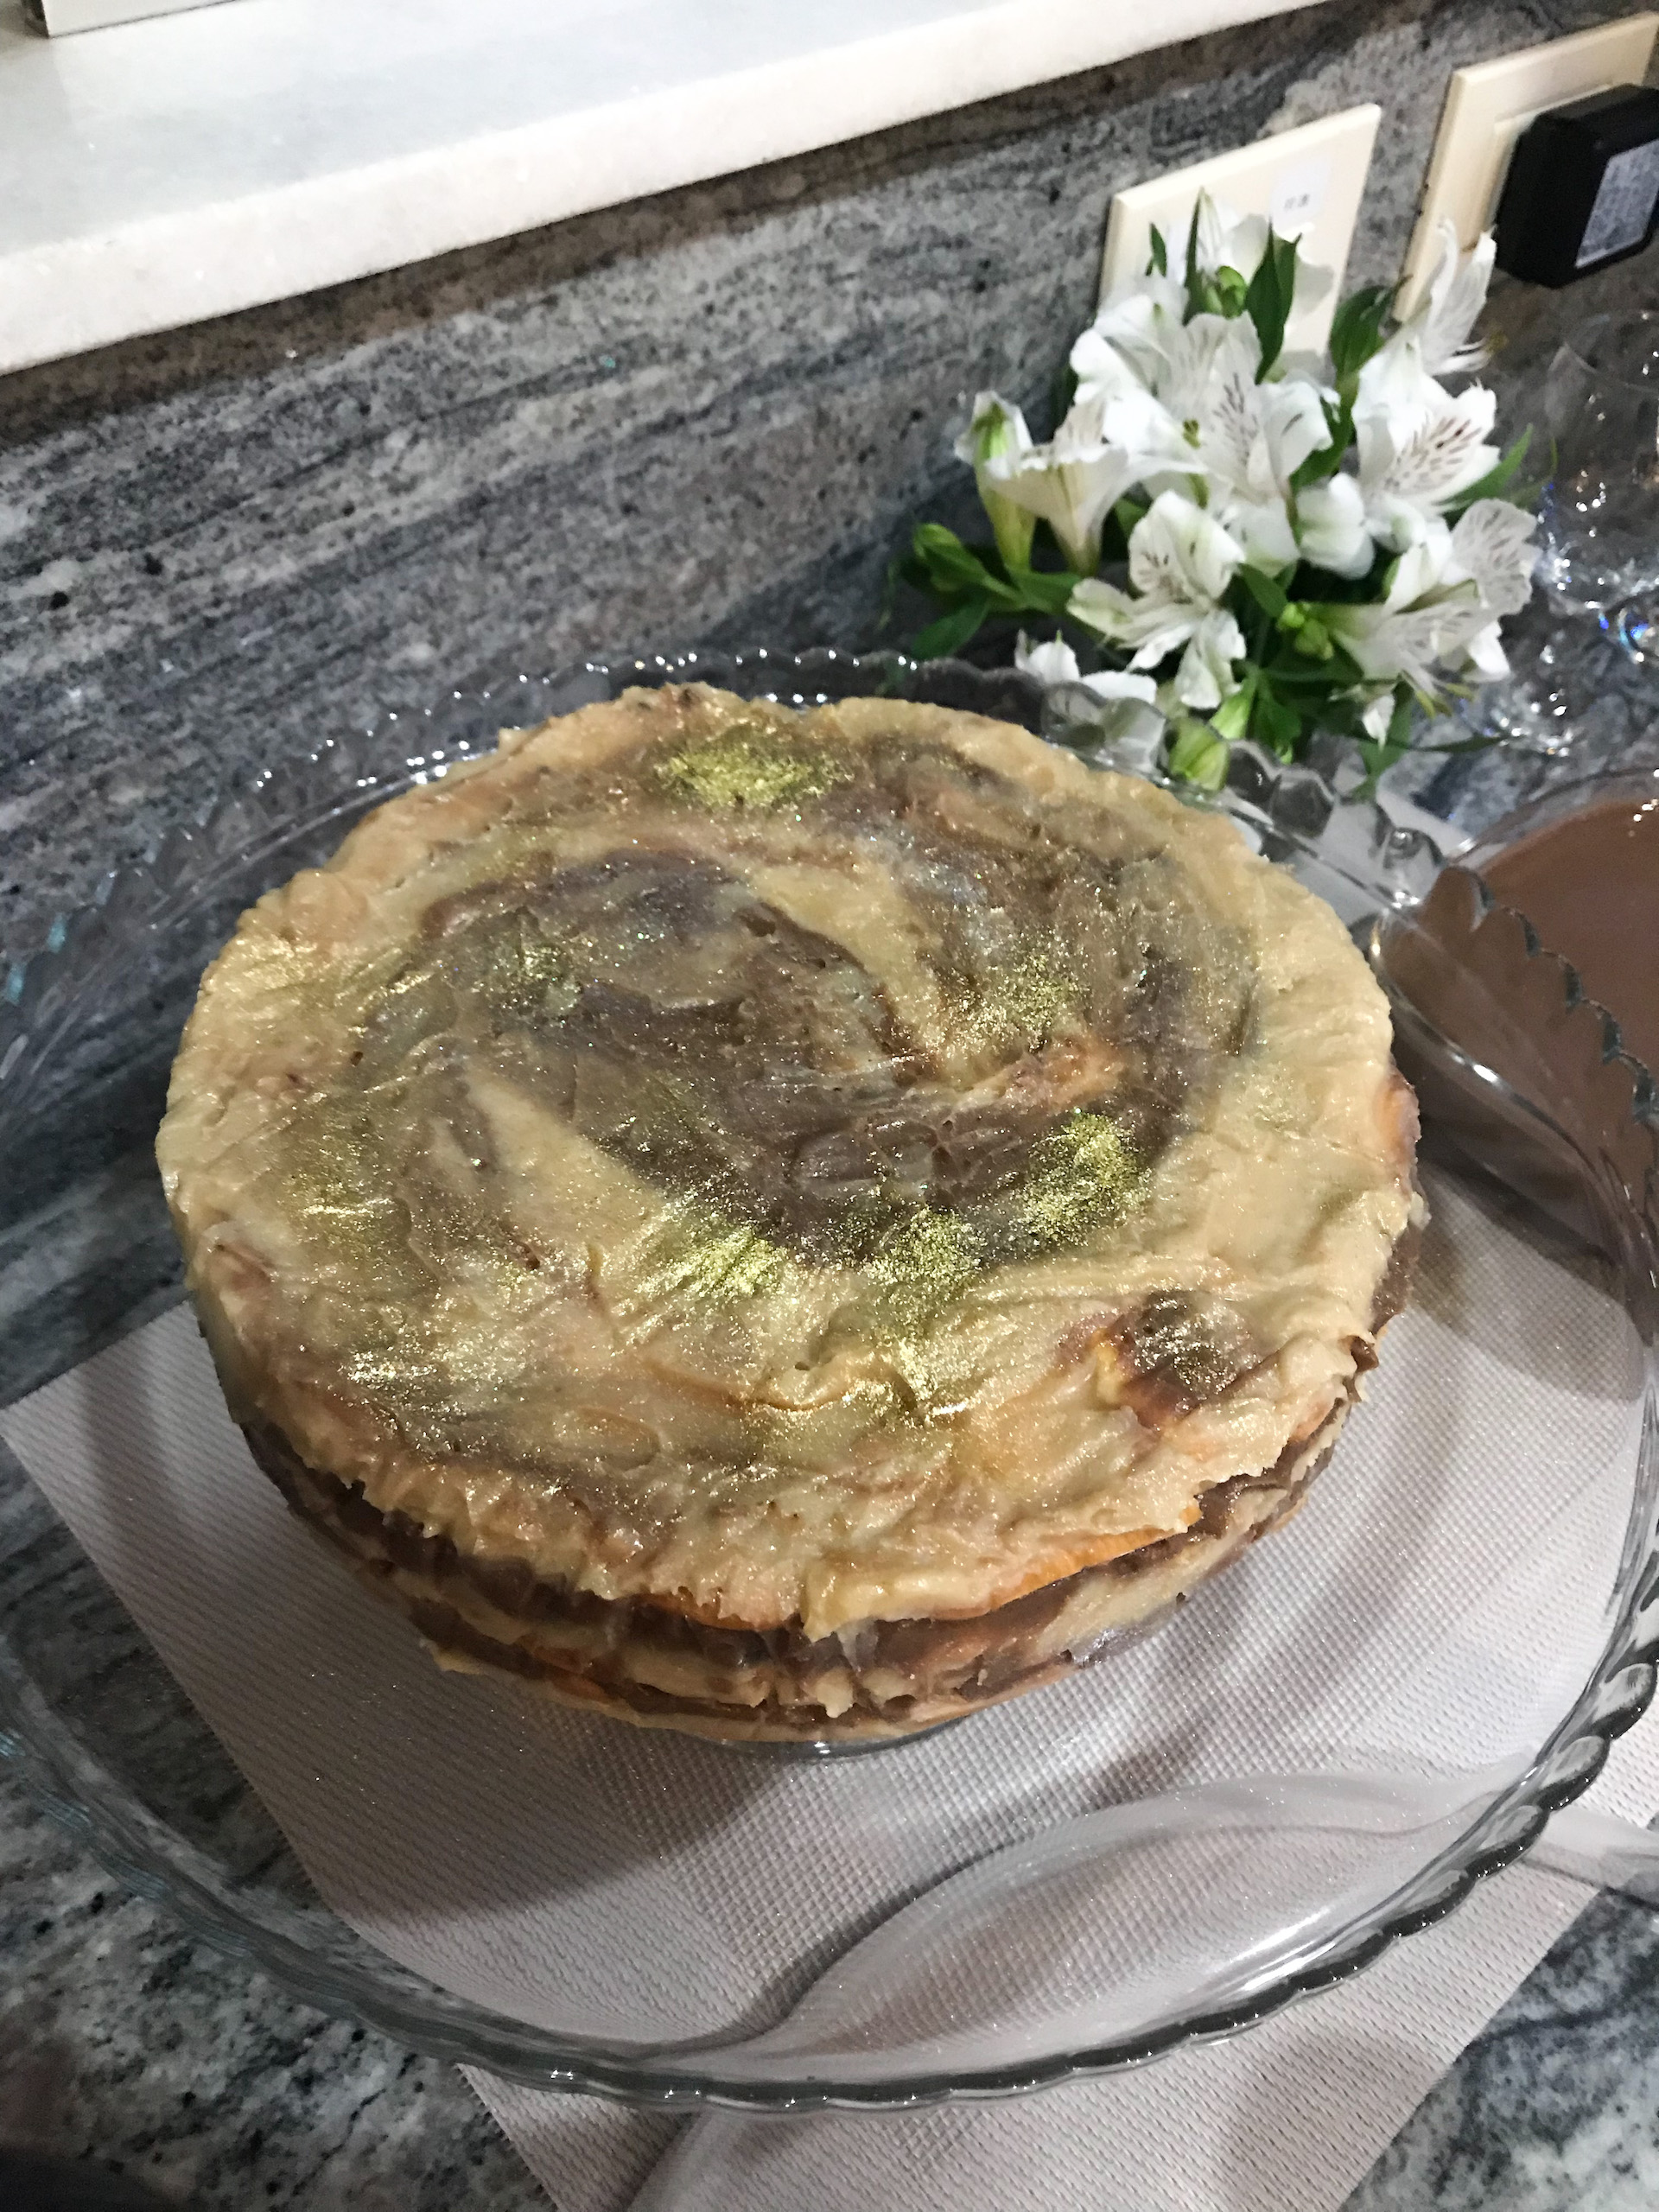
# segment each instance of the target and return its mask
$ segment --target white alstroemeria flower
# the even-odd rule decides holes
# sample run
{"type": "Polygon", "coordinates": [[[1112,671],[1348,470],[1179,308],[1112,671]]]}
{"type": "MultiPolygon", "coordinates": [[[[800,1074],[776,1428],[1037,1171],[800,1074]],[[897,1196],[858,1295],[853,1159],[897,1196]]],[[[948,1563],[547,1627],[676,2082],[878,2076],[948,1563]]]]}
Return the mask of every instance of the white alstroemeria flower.
{"type": "MultiPolygon", "coordinates": [[[[1197,256],[1199,266],[1211,274],[1229,267],[1248,280],[1255,276],[1266,253],[1269,232],[1268,219],[1254,214],[1242,216],[1205,193],[1198,199],[1197,256]]],[[[1334,271],[1306,260],[1298,253],[1292,315],[1300,315],[1325,299],[1334,286],[1334,271]]],[[[1280,238],[1300,237],[1300,232],[1277,231],[1280,238]]]]}
{"type": "Polygon", "coordinates": [[[1132,531],[1129,544],[1130,581],[1141,593],[1211,605],[1224,595],[1243,561],[1243,550],[1211,515],[1177,493],[1161,494],[1132,531]]]}
{"type": "Polygon", "coordinates": [[[1506,501],[1493,499],[1475,502],[1452,531],[1442,584],[1451,588],[1445,603],[1440,635],[1440,657],[1452,670],[1477,676],[1483,682],[1501,680],[1510,673],[1497,618],[1521,611],[1530,597],[1535,549],[1532,542],[1537,519],[1506,501]],[[1469,596],[1466,586],[1472,585],[1476,597],[1469,596]]]}
{"type": "Polygon", "coordinates": [[[1503,655],[1496,634],[1497,617],[1520,611],[1530,595],[1535,519],[1505,501],[1478,501],[1451,531],[1437,521],[1396,564],[1394,592],[1436,613],[1438,656],[1451,668],[1485,660],[1495,669],[1503,655]]]}
{"type": "Polygon", "coordinates": [[[1401,327],[1416,337],[1424,369],[1433,377],[1475,372],[1490,358],[1490,347],[1483,343],[1469,343],[1474,327],[1485,304],[1495,261],[1495,238],[1484,233],[1469,254],[1463,254],[1454,224],[1446,219],[1438,227],[1439,257],[1427,291],[1401,327]]]}
{"type": "Polygon", "coordinates": [[[1190,326],[1191,339],[1171,360],[1166,404],[1182,418],[1205,476],[1241,493],[1283,491],[1263,449],[1263,423],[1275,389],[1257,385],[1261,345],[1249,320],[1201,316],[1190,326]]]}
{"type": "Polygon", "coordinates": [[[1023,630],[1019,633],[1014,657],[1015,669],[1030,675],[1046,686],[1081,681],[1080,671],[1074,651],[1061,637],[1032,645],[1023,630]]]}
{"type": "Polygon", "coordinates": [[[1287,500],[1274,493],[1257,499],[1233,498],[1224,499],[1217,511],[1217,519],[1243,546],[1248,565],[1271,574],[1294,566],[1299,558],[1299,548],[1287,500]]]}
{"type": "Polygon", "coordinates": [[[1476,582],[1483,605],[1497,617],[1522,611],[1531,596],[1536,549],[1533,542],[1538,518],[1503,499],[1481,499],[1472,504],[1451,531],[1450,546],[1456,573],[1476,582]]]}
{"type": "Polygon", "coordinates": [[[1185,493],[1194,479],[1211,487],[1212,504],[1257,564],[1276,568],[1295,561],[1296,549],[1287,512],[1293,473],[1331,435],[1319,387],[1302,379],[1259,384],[1260,342],[1250,320],[1203,314],[1184,327],[1171,324],[1147,351],[1148,385],[1126,384],[1103,404],[1103,435],[1133,458],[1139,479],[1154,497],[1166,490],[1185,493]]]}
{"type": "Polygon", "coordinates": [[[1410,543],[1427,517],[1436,514],[1485,476],[1501,458],[1497,447],[1487,442],[1496,419],[1496,394],[1477,385],[1453,397],[1425,372],[1416,336],[1398,333],[1361,372],[1354,415],[1360,482],[1374,538],[1399,550],[1410,543]]]}
{"type": "Polygon", "coordinates": [[[1390,690],[1380,694],[1370,701],[1362,710],[1360,720],[1369,736],[1379,742],[1385,741],[1392,722],[1395,704],[1394,693],[1390,690]]]}
{"type": "Polygon", "coordinates": [[[1266,218],[1253,214],[1241,216],[1224,202],[1216,201],[1207,192],[1200,194],[1196,208],[1196,257],[1199,268],[1212,274],[1223,268],[1230,268],[1247,279],[1254,275],[1266,252],[1269,226],[1266,218]]]}
{"type": "Polygon", "coordinates": [[[1201,437],[1210,418],[1225,405],[1224,395],[1229,389],[1255,388],[1261,361],[1260,340],[1249,318],[1198,314],[1172,335],[1153,385],[1155,396],[1180,423],[1193,425],[1201,437]]]}
{"type": "Polygon", "coordinates": [[[1462,669],[1477,676],[1483,683],[1504,680],[1510,673],[1510,665],[1503,645],[1500,626],[1495,622],[1475,632],[1464,648],[1462,669]]]}
{"type": "MultiPolygon", "coordinates": [[[[1102,404],[1108,436],[1175,461],[1184,456],[1172,447],[1196,448],[1202,419],[1214,404],[1217,385],[1233,376],[1253,386],[1260,362],[1259,341],[1249,319],[1200,314],[1184,324],[1179,303],[1171,310],[1160,303],[1153,314],[1138,318],[1132,342],[1128,335],[1109,342],[1103,334],[1103,317],[1073,350],[1072,366],[1079,375],[1078,403],[1102,404]],[[1133,426],[1142,423],[1156,426],[1152,436],[1135,435],[1133,426]]],[[[1130,320],[1128,304],[1115,321],[1126,327],[1130,320]]],[[[1182,297],[1179,286],[1173,288],[1177,303],[1182,297]]]]}
{"type": "Polygon", "coordinates": [[[1479,501],[1469,512],[1479,518],[1460,537],[1439,520],[1433,521],[1391,567],[1385,599],[1379,604],[1325,608],[1323,618],[1369,680],[1392,683],[1402,676],[1424,699],[1436,700],[1441,686],[1434,664],[1452,671],[1471,668],[1486,681],[1508,671],[1495,616],[1519,610],[1531,585],[1520,573],[1521,553],[1531,530],[1531,519],[1513,509],[1514,524],[1479,511],[1505,504],[1479,501]]]}
{"type": "Polygon", "coordinates": [[[1186,647],[1174,680],[1175,696],[1184,706],[1198,713],[1208,713],[1240,688],[1232,664],[1246,658],[1247,642],[1232,614],[1219,607],[1203,616],[1186,647]]]}
{"type": "Polygon", "coordinates": [[[1251,482],[1271,485],[1281,496],[1288,493],[1294,475],[1313,454],[1331,446],[1332,432],[1321,387],[1311,379],[1288,378],[1257,387],[1257,435],[1250,456],[1251,482]]]}
{"type": "Polygon", "coordinates": [[[1319,390],[1300,380],[1263,385],[1241,375],[1237,359],[1218,365],[1220,374],[1211,391],[1209,408],[1200,422],[1199,459],[1211,487],[1212,506],[1225,528],[1243,543],[1251,565],[1271,570],[1294,565],[1299,555],[1290,512],[1294,474],[1311,454],[1330,444],[1331,433],[1319,390]]]}
{"type": "Polygon", "coordinates": [[[1078,380],[1077,399],[1084,404],[1120,397],[1133,381],[1149,387],[1166,351],[1170,334],[1181,327],[1185,308],[1185,287],[1173,278],[1153,274],[1116,286],[1090,326],[1074,343],[1069,363],[1078,380]]]}
{"type": "Polygon", "coordinates": [[[1255,391],[1260,344],[1249,322],[1216,315],[1198,315],[1185,327],[1174,322],[1163,331],[1157,349],[1147,348],[1148,385],[1130,382],[1101,402],[1103,436],[1130,457],[1135,477],[1154,497],[1164,490],[1188,491],[1193,480],[1208,477],[1211,467],[1203,451],[1208,429],[1228,407],[1228,395],[1255,391]]]}
{"type": "Polygon", "coordinates": [[[1370,572],[1376,552],[1367,522],[1364,499],[1357,481],[1350,475],[1340,474],[1302,490],[1297,499],[1297,525],[1301,554],[1309,563],[1333,575],[1354,580],[1370,572]]]}
{"type": "Polygon", "coordinates": [[[1165,488],[1191,488],[1190,480],[1201,472],[1196,435],[1150,391],[1136,388],[1103,404],[1101,429],[1105,441],[1125,454],[1133,469],[1135,480],[1154,493],[1165,488]]]}
{"type": "Polygon", "coordinates": [[[995,458],[1015,459],[1032,451],[1033,442],[1021,410],[989,391],[977,394],[969,429],[955,444],[957,457],[974,467],[980,499],[990,522],[999,553],[1009,569],[1028,567],[1036,517],[1007,498],[988,474],[988,464],[995,458]]]}
{"type": "Polygon", "coordinates": [[[1068,601],[1068,612],[1078,621],[1118,647],[1132,650],[1131,669],[1153,668],[1189,641],[1207,609],[1189,602],[1137,597],[1099,578],[1082,580],[1068,601]]]}
{"type": "MultiPolygon", "coordinates": [[[[1162,493],[1130,534],[1128,593],[1096,578],[1078,584],[1069,609],[1084,626],[1132,652],[1131,669],[1150,669],[1194,639],[1244,560],[1244,549],[1212,516],[1179,493],[1162,493]]],[[[1211,665],[1224,634],[1212,627],[1198,656],[1198,663],[1211,665]]]]}
{"type": "MultiPolygon", "coordinates": [[[[1430,531],[1400,554],[1389,573],[1385,597],[1380,601],[1324,608],[1321,618],[1368,680],[1391,684],[1402,677],[1422,696],[1432,699],[1439,695],[1433,664],[1440,658],[1447,615],[1442,588],[1452,558],[1450,530],[1437,520],[1430,531]]],[[[1478,606],[1478,594],[1471,583],[1463,591],[1478,606]]]]}
{"type": "Polygon", "coordinates": [[[1102,435],[1100,407],[1074,405],[1048,444],[988,458],[983,467],[994,491],[1023,510],[1050,523],[1069,566],[1083,575],[1091,575],[1099,563],[1101,530],[1107,512],[1134,485],[1137,473],[1131,457],[1102,435]]]}
{"type": "Polygon", "coordinates": [[[1156,702],[1157,687],[1152,677],[1127,671],[1105,671],[1085,676],[1081,672],[1074,651],[1062,638],[1031,644],[1023,632],[1019,634],[1014,658],[1016,667],[1050,688],[1063,683],[1080,684],[1103,701],[1130,701],[1151,706],[1156,702]]]}
{"type": "Polygon", "coordinates": [[[1332,632],[1369,680],[1391,684],[1402,676],[1424,699],[1438,697],[1439,685],[1433,665],[1440,657],[1439,608],[1395,608],[1384,602],[1336,608],[1327,619],[1332,632]]]}

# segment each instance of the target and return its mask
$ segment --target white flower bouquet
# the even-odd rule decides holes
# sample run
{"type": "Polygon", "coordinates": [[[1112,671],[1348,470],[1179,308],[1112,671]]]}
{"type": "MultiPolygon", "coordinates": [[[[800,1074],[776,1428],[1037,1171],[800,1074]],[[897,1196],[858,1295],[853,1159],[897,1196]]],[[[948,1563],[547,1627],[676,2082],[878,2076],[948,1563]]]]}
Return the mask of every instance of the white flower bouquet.
{"type": "Polygon", "coordinates": [[[1232,742],[1247,736],[1284,760],[1300,758],[1316,731],[1351,737],[1373,781],[1408,748],[1420,712],[1438,716],[1476,685],[1507,675],[1498,625],[1530,595],[1535,520],[1513,491],[1528,441],[1502,454],[1492,442],[1497,398],[1477,382],[1454,391],[1439,379],[1478,369],[1485,354],[1470,341],[1493,266],[1491,239],[1464,257],[1448,225],[1434,281],[1414,312],[1399,319],[1389,289],[1358,290],[1336,310],[1325,359],[1284,350],[1290,318],[1331,283],[1259,219],[1231,219],[1205,200],[1196,211],[1178,275],[1157,232],[1145,276],[1113,294],[1071,350],[1064,417],[1047,442],[1034,442],[1019,407],[984,392],[957,452],[973,467],[995,543],[971,546],[939,524],[921,525],[898,571],[944,609],[913,641],[921,658],[961,652],[988,620],[1044,616],[1061,626],[1047,643],[1020,637],[1016,660],[1046,683],[1071,682],[1162,717],[1166,766],[1177,778],[1218,789],[1232,742]]]}

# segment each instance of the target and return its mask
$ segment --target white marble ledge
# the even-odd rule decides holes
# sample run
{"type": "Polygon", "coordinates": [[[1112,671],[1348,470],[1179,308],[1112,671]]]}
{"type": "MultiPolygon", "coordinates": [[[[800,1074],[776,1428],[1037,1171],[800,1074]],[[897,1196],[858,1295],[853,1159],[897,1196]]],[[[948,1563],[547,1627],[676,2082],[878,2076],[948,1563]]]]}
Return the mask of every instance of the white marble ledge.
{"type": "Polygon", "coordinates": [[[47,41],[23,29],[16,0],[0,0],[0,372],[271,301],[834,143],[1308,3],[1309,0],[245,0],[47,41]]]}

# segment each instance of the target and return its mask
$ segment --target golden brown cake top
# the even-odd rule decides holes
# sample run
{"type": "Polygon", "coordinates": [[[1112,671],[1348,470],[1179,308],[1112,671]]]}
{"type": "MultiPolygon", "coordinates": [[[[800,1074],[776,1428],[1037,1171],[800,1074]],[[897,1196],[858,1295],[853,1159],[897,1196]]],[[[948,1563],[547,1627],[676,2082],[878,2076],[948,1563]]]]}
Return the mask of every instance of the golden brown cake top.
{"type": "Polygon", "coordinates": [[[971,1613],[1191,1523],[1209,1485],[1265,1467],[1325,1417],[1369,1342],[1374,1297],[1411,1210],[1411,1099],[1391,1070],[1387,1005],[1331,910],[1249,850],[1233,826],[981,717],[869,699],[794,713],[690,686],[627,696],[502,741],[499,753],[378,809],[330,861],[260,900],[208,973],[178,1058],[158,1150],[199,1307],[238,1414],[276,1423],[308,1460],[436,1530],[609,1597],[646,1592],[708,1618],[764,1625],[798,1617],[815,1636],[873,1617],[971,1613]]]}

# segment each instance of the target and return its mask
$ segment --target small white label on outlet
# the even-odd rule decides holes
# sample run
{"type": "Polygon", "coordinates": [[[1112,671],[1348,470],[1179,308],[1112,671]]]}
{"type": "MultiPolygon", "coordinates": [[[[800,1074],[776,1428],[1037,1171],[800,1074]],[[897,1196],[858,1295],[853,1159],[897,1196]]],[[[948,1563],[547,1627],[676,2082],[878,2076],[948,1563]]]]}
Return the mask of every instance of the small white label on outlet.
{"type": "Polygon", "coordinates": [[[1275,179],[1271,192],[1268,212],[1273,228],[1281,236],[1300,238],[1316,225],[1324,210],[1332,180],[1332,166],[1329,157],[1321,157],[1281,173],[1275,179]]]}

